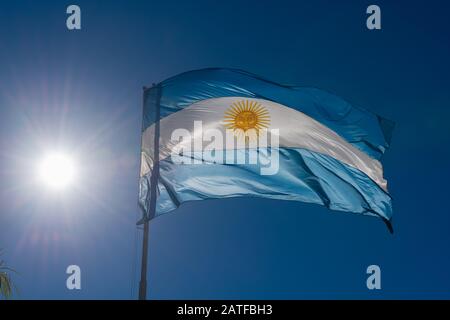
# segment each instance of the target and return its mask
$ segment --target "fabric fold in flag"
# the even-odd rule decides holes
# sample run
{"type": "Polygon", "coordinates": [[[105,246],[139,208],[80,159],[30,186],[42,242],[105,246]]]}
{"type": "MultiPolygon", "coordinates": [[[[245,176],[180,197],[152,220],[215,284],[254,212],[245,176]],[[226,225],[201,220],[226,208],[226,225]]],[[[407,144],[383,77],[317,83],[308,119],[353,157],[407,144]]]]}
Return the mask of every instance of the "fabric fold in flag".
{"type": "Polygon", "coordinates": [[[244,196],[299,201],[323,205],[331,209],[379,217],[386,221],[392,218],[392,205],[380,159],[389,147],[393,128],[392,122],[351,104],[332,94],[315,88],[283,86],[240,70],[224,69],[205,69],[180,74],[144,91],[144,101],[139,202],[144,214],[144,220],[172,211],[186,201],[227,198],[244,196]],[[156,187],[155,193],[151,192],[152,186],[156,187]]]}

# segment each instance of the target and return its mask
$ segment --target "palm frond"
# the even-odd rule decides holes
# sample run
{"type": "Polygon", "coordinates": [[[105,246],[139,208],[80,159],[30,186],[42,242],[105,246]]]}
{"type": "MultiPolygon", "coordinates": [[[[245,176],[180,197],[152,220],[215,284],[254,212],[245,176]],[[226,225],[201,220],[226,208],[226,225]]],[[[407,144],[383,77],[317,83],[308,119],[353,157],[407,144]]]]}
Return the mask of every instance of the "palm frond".
{"type": "Polygon", "coordinates": [[[0,275],[0,295],[7,299],[11,297],[12,295],[12,291],[11,280],[8,274],[1,272],[0,275]]]}
{"type": "MultiPolygon", "coordinates": [[[[13,291],[13,287],[15,288],[8,272],[12,272],[16,273],[15,270],[11,269],[12,268],[6,266],[4,260],[0,260],[0,298],[3,297],[8,300],[11,296],[12,298],[13,291]]],[[[0,256],[2,253],[2,249],[0,249],[0,256]]]]}

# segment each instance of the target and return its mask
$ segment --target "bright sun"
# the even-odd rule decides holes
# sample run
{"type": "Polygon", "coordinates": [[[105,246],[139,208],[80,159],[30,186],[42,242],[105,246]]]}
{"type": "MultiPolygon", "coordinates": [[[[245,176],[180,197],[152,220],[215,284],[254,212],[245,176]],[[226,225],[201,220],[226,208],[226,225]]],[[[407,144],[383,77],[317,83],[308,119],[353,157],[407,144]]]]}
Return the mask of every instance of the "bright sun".
{"type": "Polygon", "coordinates": [[[71,184],[75,177],[75,169],[74,164],[71,158],[63,154],[57,153],[51,153],[44,157],[40,163],[38,169],[38,174],[40,181],[49,187],[56,190],[61,189],[71,184]]]}

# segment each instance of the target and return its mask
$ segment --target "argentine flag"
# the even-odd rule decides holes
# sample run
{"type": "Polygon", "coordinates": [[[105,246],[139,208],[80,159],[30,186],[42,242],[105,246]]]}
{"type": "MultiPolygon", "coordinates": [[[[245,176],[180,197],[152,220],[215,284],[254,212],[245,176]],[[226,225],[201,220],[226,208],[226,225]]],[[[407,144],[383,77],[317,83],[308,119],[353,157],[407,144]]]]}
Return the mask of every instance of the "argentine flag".
{"type": "Polygon", "coordinates": [[[238,197],[244,196],[299,201],[324,205],[330,209],[380,217],[390,226],[392,206],[380,159],[389,146],[394,123],[351,104],[334,95],[316,88],[284,86],[240,70],[228,69],[204,69],[180,74],[144,90],[144,94],[139,203],[144,213],[143,221],[174,210],[186,201],[238,197]]]}

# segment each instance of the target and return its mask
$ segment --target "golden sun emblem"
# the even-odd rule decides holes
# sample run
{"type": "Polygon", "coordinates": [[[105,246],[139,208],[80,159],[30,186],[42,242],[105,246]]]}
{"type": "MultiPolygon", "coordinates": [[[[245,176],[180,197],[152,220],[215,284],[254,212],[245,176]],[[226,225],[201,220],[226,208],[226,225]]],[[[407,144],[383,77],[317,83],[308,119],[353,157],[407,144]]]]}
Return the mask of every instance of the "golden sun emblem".
{"type": "Polygon", "coordinates": [[[257,134],[263,129],[267,128],[270,124],[270,118],[269,113],[265,107],[264,107],[257,101],[242,100],[233,103],[225,113],[224,122],[225,127],[234,131],[235,133],[247,135],[251,132],[256,132],[257,134]]]}

